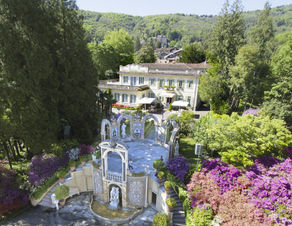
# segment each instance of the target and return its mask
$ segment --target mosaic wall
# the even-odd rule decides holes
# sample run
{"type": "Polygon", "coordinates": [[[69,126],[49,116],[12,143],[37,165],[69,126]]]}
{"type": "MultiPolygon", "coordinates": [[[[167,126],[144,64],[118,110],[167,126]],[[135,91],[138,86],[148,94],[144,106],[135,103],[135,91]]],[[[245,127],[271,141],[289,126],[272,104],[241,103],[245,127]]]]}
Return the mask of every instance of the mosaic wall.
{"type": "Polygon", "coordinates": [[[101,170],[98,170],[94,168],[93,171],[94,177],[93,175],[94,181],[94,192],[95,194],[99,200],[104,200],[104,196],[103,185],[102,179],[101,170]]]}
{"type": "Polygon", "coordinates": [[[138,207],[143,207],[145,203],[145,195],[146,181],[146,177],[128,177],[128,184],[127,182],[128,190],[128,202],[129,206],[138,207]]]}

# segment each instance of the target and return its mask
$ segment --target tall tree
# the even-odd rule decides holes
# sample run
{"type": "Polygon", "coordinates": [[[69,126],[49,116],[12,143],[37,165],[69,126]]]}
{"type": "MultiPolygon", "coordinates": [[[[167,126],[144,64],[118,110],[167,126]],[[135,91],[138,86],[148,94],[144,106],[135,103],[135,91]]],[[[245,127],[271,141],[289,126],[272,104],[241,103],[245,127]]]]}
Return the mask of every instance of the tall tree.
{"type": "Polygon", "coordinates": [[[258,19],[257,25],[251,29],[250,35],[251,43],[259,46],[259,51],[260,55],[266,59],[269,59],[271,54],[271,41],[273,40],[274,34],[273,21],[271,15],[271,9],[270,4],[266,1],[264,8],[265,9],[260,12],[258,19]]]}
{"type": "Polygon", "coordinates": [[[136,52],[134,56],[135,62],[135,63],[139,64],[140,63],[151,63],[155,62],[155,58],[154,51],[153,47],[149,44],[145,43],[140,50],[136,52]]]}
{"type": "Polygon", "coordinates": [[[239,49],[245,42],[245,23],[242,14],[242,9],[240,0],[235,0],[232,5],[229,5],[229,1],[227,0],[223,8],[220,16],[212,31],[209,46],[209,61],[211,64],[211,68],[215,66],[215,70],[211,70],[213,74],[209,73],[204,76],[206,81],[210,81],[208,87],[202,87],[201,92],[205,93],[207,101],[212,99],[214,109],[224,109],[225,112],[229,108],[228,104],[231,108],[231,110],[236,110],[238,103],[238,101],[231,88],[229,83],[230,77],[230,67],[235,64],[235,57],[237,54],[239,49]],[[208,95],[205,89],[223,91],[216,96],[208,95]],[[218,104],[222,104],[222,106],[215,106],[218,104]],[[213,83],[212,80],[216,80],[213,83]]]}
{"type": "Polygon", "coordinates": [[[72,136],[77,138],[81,141],[87,141],[91,138],[96,127],[96,76],[86,44],[82,23],[77,16],[75,1],[69,0],[54,1],[6,0],[0,0],[0,7],[1,14],[0,29],[1,34],[7,34],[0,37],[0,60],[3,68],[4,98],[7,104],[8,116],[16,125],[21,137],[34,153],[39,153],[44,149],[48,148],[50,144],[63,137],[63,127],[62,122],[66,121],[72,128],[72,136]]]}
{"type": "Polygon", "coordinates": [[[244,37],[245,29],[245,22],[242,13],[242,8],[240,0],[235,0],[231,6],[227,0],[224,5],[220,15],[219,19],[213,28],[209,45],[209,53],[220,63],[221,67],[221,75],[224,79],[229,78],[229,70],[230,66],[234,65],[236,56],[240,47],[245,44],[245,35],[244,37]]]}
{"type": "Polygon", "coordinates": [[[192,43],[189,45],[185,46],[182,52],[182,58],[181,56],[180,62],[189,63],[200,63],[204,61],[205,61],[206,58],[205,51],[204,51],[202,46],[201,43],[192,43]]]}
{"type": "Polygon", "coordinates": [[[272,76],[269,65],[262,59],[258,46],[252,45],[245,45],[239,49],[239,52],[235,59],[235,65],[230,68],[230,76],[231,74],[230,84],[235,96],[239,101],[243,101],[245,110],[247,104],[254,106],[259,106],[263,102],[264,92],[270,89],[273,81],[272,76]]]}
{"type": "Polygon", "coordinates": [[[125,65],[133,63],[134,44],[131,37],[125,30],[121,29],[122,30],[117,30],[109,32],[105,35],[104,40],[103,42],[113,47],[116,52],[119,56],[119,64],[121,65],[125,65]]]}
{"type": "Polygon", "coordinates": [[[286,123],[290,130],[292,130],[292,78],[291,74],[292,68],[292,41],[290,41],[285,44],[281,46],[272,58],[272,66],[273,72],[277,80],[277,81],[273,86],[271,90],[265,93],[265,101],[263,104],[263,108],[262,110],[264,113],[276,118],[283,119],[286,123]]]}
{"type": "Polygon", "coordinates": [[[117,53],[115,51],[113,47],[103,42],[99,44],[92,42],[88,43],[88,47],[91,53],[92,60],[98,75],[98,79],[106,79],[113,78],[117,76],[117,72],[119,68],[119,57],[117,53]]]}

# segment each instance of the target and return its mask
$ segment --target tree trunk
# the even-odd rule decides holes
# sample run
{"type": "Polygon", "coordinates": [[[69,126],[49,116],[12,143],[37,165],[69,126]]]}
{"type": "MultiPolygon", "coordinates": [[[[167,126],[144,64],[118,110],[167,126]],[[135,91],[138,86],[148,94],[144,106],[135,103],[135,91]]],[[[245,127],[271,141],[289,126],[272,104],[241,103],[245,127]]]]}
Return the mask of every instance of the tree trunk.
{"type": "Polygon", "coordinates": [[[18,141],[17,141],[19,148],[21,152],[24,152],[23,148],[20,142],[18,141]]]}
{"type": "Polygon", "coordinates": [[[6,158],[7,157],[9,163],[10,169],[13,169],[11,162],[11,160],[9,154],[8,146],[7,146],[6,142],[2,142],[4,149],[4,150],[6,154],[6,158]]]}
{"type": "Polygon", "coordinates": [[[17,140],[14,139],[14,146],[16,150],[17,156],[20,158],[22,158],[22,156],[19,151],[18,144],[17,140]]]}
{"type": "Polygon", "coordinates": [[[10,139],[9,138],[8,142],[12,155],[14,160],[17,161],[17,156],[16,158],[15,150],[12,144],[11,143],[10,139]]]}

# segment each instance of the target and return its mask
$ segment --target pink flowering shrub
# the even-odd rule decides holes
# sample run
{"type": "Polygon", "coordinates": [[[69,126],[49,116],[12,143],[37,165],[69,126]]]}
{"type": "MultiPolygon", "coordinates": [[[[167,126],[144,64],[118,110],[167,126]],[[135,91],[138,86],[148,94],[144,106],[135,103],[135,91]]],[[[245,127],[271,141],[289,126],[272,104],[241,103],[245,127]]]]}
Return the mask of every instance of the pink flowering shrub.
{"type": "Polygon", "coordinates": [[[244,170],[239,170],[232,166],[223,163],[218,159],[207,161],[203,164],[201,172],[195,172],[192,177],[190,182],[187,187],[193,208],[202,204],[209,204],[213,210],[222,220],[223,225],[269,225],[273,224],[282,225],[292,225],[292,203],[291,199],[292,195],[291,191],[292,185],[292,159],[289,158],[282,162],[270,157],[263,157],[256,160],[254,165],[244,170]]]}

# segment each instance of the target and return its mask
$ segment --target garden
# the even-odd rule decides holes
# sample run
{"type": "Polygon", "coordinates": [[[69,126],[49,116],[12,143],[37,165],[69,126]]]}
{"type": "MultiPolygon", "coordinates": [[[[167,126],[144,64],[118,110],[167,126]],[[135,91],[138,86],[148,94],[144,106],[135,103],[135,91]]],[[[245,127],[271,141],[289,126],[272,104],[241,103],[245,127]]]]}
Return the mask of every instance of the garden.
{"type": "MultiPolygon", "coordinates": [[[[291,197],[292,175],[292,162],[291,133],[285,126],[283,121],[262,116],[258,111],[252,111],[241,116],[234,114],[230,116],[224,115],[209,114],[196,121],[189,111],[180,116],[171,115],[170,118],[176,118],[182,127],[186,121],[190,129],[181,131],[180,146],[180,152],[182,156],[170,159],[166,165],[158,165],[158,171],[164,172],[165,188],[171,186],[182,202],[186,218],[186,225],[208,225],[212,224],[227,225],[292,225],[292,201],[291,197]],[[202,157],[194,155],[195,143],[203,144],[204,150],[202,157]]],[[[162,214],[157,214],[154,219],[154,225],[169,225],[169,218],[162,214]]]]}
{"type": "MultiPolygon", "coordinates": [[[[91,159],[93,153],[98,158],[100,152],[95,151],[91,145],[80,144],[79,146],[76,140],[66,140],[57,144],[53,144],[50,151],[52,153],[44,153],[33,157],[30,163],[22,163],[26,167],[21,167],[20,163],[13,165],[13,169],[7,169],[7,161],[2,161],[0,165],[0,221],[6,221],[30,207],[29,200],[39,200],[48,190],[54,184],[59,181],[64,183],[64,179],[69,173],[70,169],[74,171],[75,167],[82,165],[87,161],[91,159]]],[[[67,199],[68,194],[64,196],[61,190],[59,199],[67,199]]],[[[69,188],[64,185],[64,188],[67,192],[69,188]]],[[[56,196],[59,195],[56,190],[56,196]]]]}

